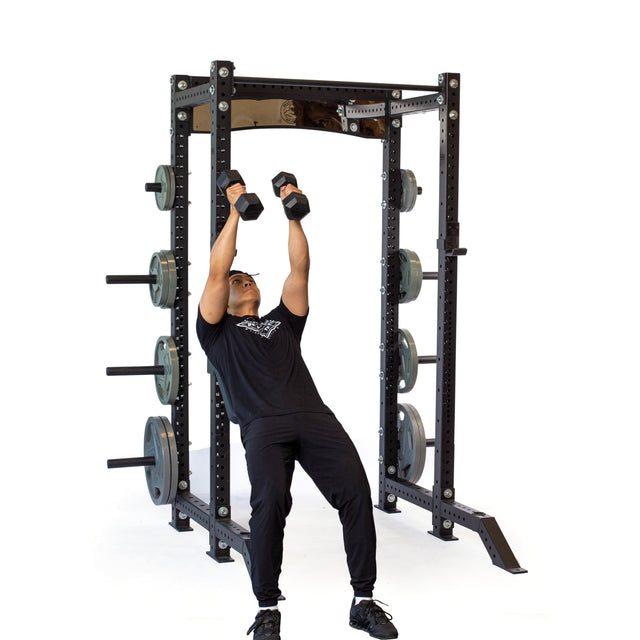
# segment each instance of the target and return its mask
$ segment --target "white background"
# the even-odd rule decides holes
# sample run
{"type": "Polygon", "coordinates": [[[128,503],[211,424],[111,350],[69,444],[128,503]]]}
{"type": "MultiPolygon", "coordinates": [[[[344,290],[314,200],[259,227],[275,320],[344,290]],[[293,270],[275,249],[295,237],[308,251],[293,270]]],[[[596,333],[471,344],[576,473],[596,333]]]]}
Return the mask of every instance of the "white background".
{"type": "MultiPolygon", "coordinates": [[[[44,637],[53,632],[72,638],[243,637],[257,610],[243,562],[219,566],[205,555],[209,538],[202,527],[180,535],[167,525],[170,509],[151,504],[141,468],[107,472],[105,459],[141,455],[143,427],[149,415],[171,415],[158,401],[150,378],[106,378],[105,366],[149,364],[157,336],[169,333],[169,311],[152,307],[145,286],[106,287],[105,274],[144,273],[152,253],[169,247],[169,213],[160,212],[143,188],[159,164],[169,164],[169,79],[172,74],[208,75],[211,59],[232,59],[238,76],[435,85],[439,72],[461,72],[460,242],[470,253],[459,261],[456,486],[458,501],[496,516],[526,575],[512,576],[492,566],[478,536],[457,526],[458,543],[444,543],[427,534],[431,514],[402,502],[400,515],[375,514],[379,538],[377,597],[387,602],[403,638],[489,634],[496,638],[625,637],[635,603],[638,474],[637,341],[638,145],[637,33],[629,2],[358,2],[323,4],[114,2],[25,2],[2,17],[2,36],[3,336],[3,580],[12,590],[2,601],[3,619],[17,622],[15,637],[44,637]]],[[[238,265],[260,275],[264,312],[276,304],[286,272],[286,225],[269,181],[280,169],[295,172],[313,207],[304,224],[312,251],[311,314],[302,348],[318,387],[356,442],[377,492],[381,143],[314,132],[265,131],[234,133],[232,163],[267,206],[261,219],[240,229],[238,265]]],[[[350,593],[336,516],[299,472],[285,540],[283,638],[355,638],[346,621],[350,593]]],[[[435,113],[404,118],[402,165],[414,171],[424,191],[414,210],[402,216],[401,245],[419,253],[425,270],[435,270],[438,148],[435,113]]],[[[190,280],[192,321],[206,274],[209,232],[208,137],[191,137],[190,280]]],[[[206,361],[192,332],[190,361],[193,489],[207,492],[208,392],[206,361]]],[[[435,351],[435,293],[427,281],[419,300],[401,309],[399,322],[414,333],[421,355],[435,351]]],[[[422,366],[417,388],[405,398],[419,409],[429,438],[434,424],[434,371],[422,366]]],[[[246,472],[234,431],[233,519],[248,523],[246,472]]],[[[430,486],[431,461],[420,484],[430,486]]]]}

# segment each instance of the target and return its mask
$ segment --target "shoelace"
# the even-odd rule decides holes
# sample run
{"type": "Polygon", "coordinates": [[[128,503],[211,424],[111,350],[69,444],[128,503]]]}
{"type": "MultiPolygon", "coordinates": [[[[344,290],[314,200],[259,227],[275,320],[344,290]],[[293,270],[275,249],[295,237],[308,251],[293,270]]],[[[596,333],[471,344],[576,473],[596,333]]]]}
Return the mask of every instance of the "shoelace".
{"type": "Polygon", "coordinates": [[[377,600],[367,601],[365,608],[365,616],[373,615],[375,624],[386,623],[394,618],[390,613],[383,610],[377,603],[379,603],[385,606],[389,606],[387,604],[381,601],[377,600]]]}
{"type": "Polygon", "coordinates": [[[258,616],[252,625],[247,632],[247,636],[248,635],[259,627],[263,625],[266,627],[265,631],[272,633],[275,631],[275,626],[277,623],[277,617],[276,612],[270,610],[266,610],[258,616]],[[268,629],[267,625],[272,626],[268,629]]]}

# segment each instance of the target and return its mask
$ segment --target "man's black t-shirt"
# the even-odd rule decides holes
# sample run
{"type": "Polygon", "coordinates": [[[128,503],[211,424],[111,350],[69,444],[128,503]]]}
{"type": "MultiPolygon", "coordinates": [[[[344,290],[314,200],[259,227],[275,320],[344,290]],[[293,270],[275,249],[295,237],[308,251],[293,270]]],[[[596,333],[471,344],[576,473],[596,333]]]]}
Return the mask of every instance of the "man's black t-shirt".
{"type": "Polygon", "coordinates": [[[250,316],[238,317],[225,314],[221,321],[214,325],[207,323],[198,311],[196,330],[201,344],[216,372],[231,420],[243,426],[258,418],[302,412],[332,413],[322,401],[301,354],[300,343],[307,316],[300,317],[292,314],[282,302],[265,317],[250,316]]]}

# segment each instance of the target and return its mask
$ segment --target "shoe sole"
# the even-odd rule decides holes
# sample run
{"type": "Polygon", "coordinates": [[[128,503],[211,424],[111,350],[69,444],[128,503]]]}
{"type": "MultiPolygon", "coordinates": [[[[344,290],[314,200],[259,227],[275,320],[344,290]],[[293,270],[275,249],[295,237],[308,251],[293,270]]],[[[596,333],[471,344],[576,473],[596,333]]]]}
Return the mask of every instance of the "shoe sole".
{"type": "Polygon", "coordinates": [[[364,631],[369,633],[370,636],[379,640],[391,640],[399,637],[397,634],[393,636],[388,637],[384,636],[375,636],[369,632],[366,626],[363,626],[356,622],[349,620],[349,624],[352,628],[364,631]]]}

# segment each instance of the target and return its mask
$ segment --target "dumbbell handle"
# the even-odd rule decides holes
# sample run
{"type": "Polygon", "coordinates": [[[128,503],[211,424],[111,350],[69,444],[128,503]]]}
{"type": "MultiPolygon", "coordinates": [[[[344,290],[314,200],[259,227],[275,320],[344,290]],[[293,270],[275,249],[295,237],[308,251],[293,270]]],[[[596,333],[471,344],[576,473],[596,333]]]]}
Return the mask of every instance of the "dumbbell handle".
{"type": "Polygon", "coordinates": [[[111,459],[107,460],[107,468],[113,468],[137,467],[139,466],[155,466],[157,460],[152,456],[145,457],[126,458],[116,459],[111,459]]]}
{"type": "Polygon", "coordinates": [[[132,367],[128,366],[124,367],[107,367],[106,371],[106,375],[110,376],[127,375],[165,375],[165,367],[161,365],[156,365],[154,366],[138,366],[132,367]]]}
{"type": "Polygon", "coordinates": [[[157,284],[157,275],[106,275],[106,284],[157,284]]]}

